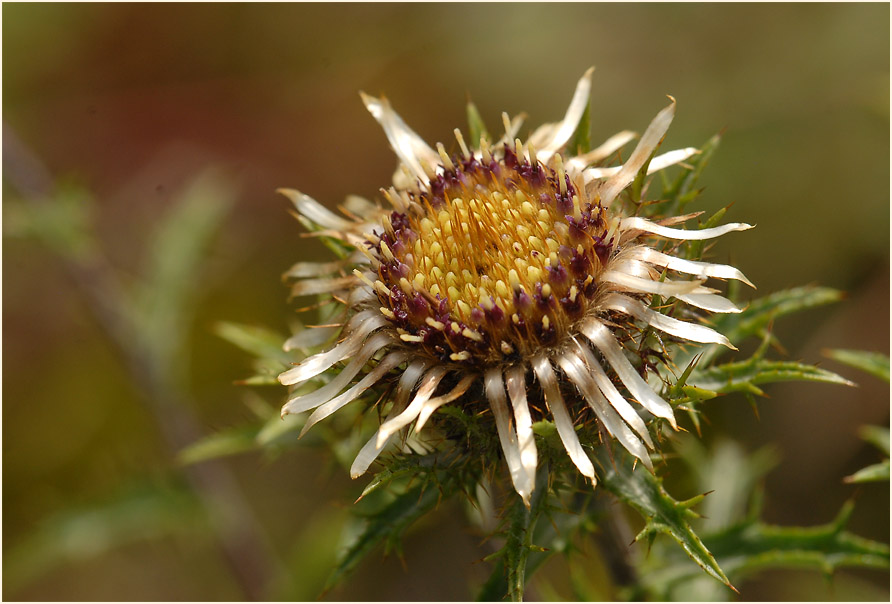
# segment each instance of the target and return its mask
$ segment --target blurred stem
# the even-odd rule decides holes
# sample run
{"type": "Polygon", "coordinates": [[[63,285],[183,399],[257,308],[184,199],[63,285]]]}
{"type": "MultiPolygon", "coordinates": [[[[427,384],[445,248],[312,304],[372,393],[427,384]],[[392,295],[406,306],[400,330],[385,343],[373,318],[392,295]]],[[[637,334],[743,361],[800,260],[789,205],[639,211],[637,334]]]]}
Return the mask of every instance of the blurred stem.
{"type": "MultiPolygon", "coordinates": [[[[200,423],[192,408],[192,403],[181,380],[174,375],[173,364],[158,356],[140,335],[129,312],[130,301],[115,275],[114,268],[95,246],[86,253],[75,255],[56,254],[70,279],[86,300],[89,311],[125,361],[132,381],[146,406],[152,413],[172,458],[182,449],[198,440],[201,435],[200,423]]],[[[266,587],[277,562],[261,527],[229,468],[221,460],[186,466],[182,470],[186,480],[202,501],[211,521],[219,548],[246,599],[263,601],[266,587]]],[[[25,146],[8,125],[3,124],[3,175],[18,191],[27,203],[50,204],[55,187],[51,174],[33,152],[25,146]]]]}

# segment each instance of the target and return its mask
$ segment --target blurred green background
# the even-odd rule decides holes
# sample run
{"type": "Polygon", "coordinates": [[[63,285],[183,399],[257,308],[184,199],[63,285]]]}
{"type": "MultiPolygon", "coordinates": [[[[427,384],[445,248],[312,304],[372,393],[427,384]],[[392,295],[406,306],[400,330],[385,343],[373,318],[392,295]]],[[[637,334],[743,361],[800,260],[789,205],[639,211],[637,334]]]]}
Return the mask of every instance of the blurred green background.
{"type": "MultiPolygon", "coordinates": [[[[855,348],[889,353],[889,6],[885,4],[643,4],[253,5],[3,4],[4,153],[12,134],[31,149],[58,182],[76,182],[93,193],[97,236],[117,275],[127,284],[151,270],[151,238],[196,176],[213,166],[216,180],[201,193],[233,202],[184,291],[191,307],[172,328],[186,346],[168,371],[182,400],[147,404],[134,368],[104,334],[56,257],[37,241],[8,232],[3,247],[3,598],[24,600],[315,599],[323,585],[348,509],[362,487],[315,449],[296,447],[278,456],[251,452],[227,460],[221,470],[245,499],[210,521],[188,493],[173,444],[183,404],[199,436],[250,420],[247,391],[232,382],[250,373],[248,357],[211,333],[222,319],[286,330],[293,311],[279,275],[295,261],[325,257],[323,247],[304,238],[275,187],[297,187],[333,208],[349,193],[373,197],[389,180],[396,163],[381,132],[356,93],[386,94],[407,122],[429,142],[450,140],[453,127],[464,125],[464,103],[469,94],[494,131],[501,111],[529,113],[529,127],[561,118],[578,77],[594,64],[593,141],[627,128],[641,132],[672,93],[679,109],[664,148],[698,145],[722,130],[723,144],[703,178],[707,189],[698,204],[708,212],[733,202],[728,218],[757,224],[755,230],[722,238],[712,257],[738,265],[764,293],[813,282],[846,290],[845,302],[783,320],[776,326],[789,358],[819,363],[860,383],[859,389],[801,383],[770,388],[756,418],[744,398],[721,398],[708,408],[707,443],[729,433],[749,450],[773,442],[782,460],[766,481],[766,521],[802,525],[829,522],[847,498],[858,497],[852,532],[886,542],[889,534],[889,495],[887,485],[844,486],[842,477],[876,460],[876,452],[856,437],[859,425],[889,423],[889,386],[821,357],[822,348],[855,348]],[[223,521],[247,559],[232,563],[205,527],[223,521]]],[[[448,505],[406,539],[404,558],[373,556],[346,585],[325,597],[363,600],[470,599],[467,576],[479,582],[487,575],[479,536],[462,529],[460,508],[448,505]]],[[[843,571],[831,585],[814,572],[768,572],[741,585],[743,599],[888,599],[888,573],[843,571]]],[[[17,196],[4,161],[4,223],[14,225],[5,203],[17,196]]],[[[260,392],[272,404],[282,393],[269,388],[260,392]]],[[[565,570],[548,567],[559,587],[565,570]]]]}

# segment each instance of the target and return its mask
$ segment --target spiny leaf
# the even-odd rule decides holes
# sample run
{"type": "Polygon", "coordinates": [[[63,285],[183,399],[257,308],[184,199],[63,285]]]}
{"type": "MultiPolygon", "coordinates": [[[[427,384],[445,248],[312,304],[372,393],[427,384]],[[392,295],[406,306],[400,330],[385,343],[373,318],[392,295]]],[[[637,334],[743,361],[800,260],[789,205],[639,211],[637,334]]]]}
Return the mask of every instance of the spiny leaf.
{"type": "Polygon", "coordinates": [[[704,518],[698,525],[701,530],[708,531],[719,530],[739,521],[745,515],[748,505],[753,508],[752,497],[760,480],[778,462],[778,454],[772,447],[764,447],[748,455],[738,442],[722,438],[718,439],[707,449],[699,439],[689,435],[679,435],[675,440],[675,449],[687,466],[694,481],[693,488],[702,491],[712,491],[701,508],[704,518]]]}
{"type": "Polygon", "coordinates": [[[359,520],[358,533],[353,541],[339,553],[337,565],[326,583],[325,591],[330,590],[355,569],[362,559],[383,542],[390,545],[396,544],[406,529],[436,506],[442,493],[428,484],[420,484],[398,496],[375,514],[359,520]]]}
{"type": "Polygon", "coordinates": [[[844,479],[848,483],[858,483],[890,481],[890,461],[887,459],[880,463],[865,467],[844,479]]]}
{"type": "MultiPolygon", "coordinates": [[[[813,569],[828,575],[841,567],[889,569],[889,549],[887,545],[859,537],[844,530],[852,511],[852,503],[848,502],[834,521],[826,525],[814,527],[785,527],[768,525],[751,518],[723,530],[704,535],[704,541],[728,574],[737,582],[761,569],[800,568],[813,569]]],[[[690,565],[683,562],[680,556],[670,551],[662,551],[663,556],[652,556],[653,560],[663,561],[661,565],[642,573],[646,589],[654,599],[689,599],[701,575],[690,570],[690,565]]]]}
{"type": "MultiPolygon", "coordinates": [[[[735,346],[750,336],[764,337],[767,333],[766,328],[773,320],[788,314],[836,302],[843,298],[843,293],[835,289],[815,286],[805,286],[786,290],[782,290],[752,301],[739,313],[713,316],[713,327],[728,338],[735,346]]],[[[699,350],[702,354],[701,366],[706,366],[727,349],[719,345],[710,345],[699,350]]]]}
{"type": "Polygon", "coordinates": [[[874,376],[887,382],[890,382],[890,361],[888,356],[880,353],[855,350],[833,349],[823,351],[824,355],[839,362],[864,371],[874,376]]]}
{"type": "Polygon", "coordinates": [[[845,295],[841,292],[831,288],[809,285],[776,292],[764,297],[752,301],[741,313],[720,315],[714,322],[717,329],[736,344],[746,337],[760,334],[762,329],[778,317],[800,311],[840,301],[845,295]]]}
{"type": "Polygon", "coordinates": [[[657,533],[664,533],[676,540],[687,553],[689,557],[709,575],[732,589],[733,587],[714,557],[691,527],[692,511],[669,495],[663,487],[660,479],[641,467],[634,470],[618,458],[611,459],[603,451],[599,456],[600,470],[598,474],[604,487],[620,499],[641,513],[647,523],[638,538],[645,538],[652,541],[657,533]]]}
{"type": "Polygon", "coordinates": [[[888,428],[877,426],[864,426],[859,430],[859,434],[862,439],[878,448],[888,456],[890,453],[890,432],[888,428]]]}
{"type": "Polygon", "coordinates": [[[357,500],[357,502],[376,490],[401,478],[409,476],[416,476],[430,472],[438,457],[437,455],[412,455],[410,456],[398,456],[388,461],[382,470],[378,471],[357,500]]]}
{"type": "Polygon", "coordinates": [[[800,566],[811,567],[824,572],[832,572],[842,566],[856,566],[878,568],[889,568],[889,546],[859,537],[844,530],[855,505],[850,500],[843,507],[835,520],[825,525],[814,527],[782,527],[753,522],[746,522],[709,537],[708,542],[718,557],[724,560],[729,572],[740,574],[762,568],[776,568],[782,566],[800,566]]]}
{"type": "Polygon", "coordinates": [[[678,215],[684,206],[695,198],[698,191],[694,189],[704,169],[718,148],[721,136],[717,134],[708,140],[700,149],[701,153],[688,159],[687,162],[693,169],[683,171],[669,188],[664,190],[662,197],[670,200],[670,204],[661,212],[665,215],[678,215]]]}
{"type": "MultiPolygon", "coordinates": [[[[851,475],[845,478],[845,482],[852,483],[856,483],[886,481],[890,481],[890,462],[888,458],[879,463],[866,467],[851,475]]],[[[860,431],[861,438],[879,449],[888,456],[890,451],[890,433],[889,429],[877,426],[863,426],[860,431]]]]}
{"type": "Polygon", "coordinates": [[[852,386],[851,382],[832,372],[814,366],[796,362],[774,361],[759,359],[751,359],[746,361],[723,364],[695,372],[689,380],[699,388],[719,393],[726,393],[738,391],[761,394],[761,390],[755,386],[758,384],[792,381],[805,381],[829,383],[852,386]]]}

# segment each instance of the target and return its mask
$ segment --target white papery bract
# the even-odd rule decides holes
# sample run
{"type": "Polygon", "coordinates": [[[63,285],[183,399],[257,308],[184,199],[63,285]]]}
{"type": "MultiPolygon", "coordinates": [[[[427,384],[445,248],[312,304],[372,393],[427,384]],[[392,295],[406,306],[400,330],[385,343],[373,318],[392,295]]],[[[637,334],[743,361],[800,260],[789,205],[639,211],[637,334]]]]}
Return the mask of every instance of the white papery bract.
{"type": "MultiPolygon", "coordinates": [[[[681,341],[732,346],[723,335],[702,324],[669,317],[650,307],[653,294],[712,312],[740,312],[737,307],[704,283],[709,279],[734,279],[752,285],[735,267],[684,259],[656,248],[663,242],[709,239],[751,227],[739,222],[702,230],[680,228],[686,217],[651,219],[624,214],[619,198],[647,163],[649,174],[685,161],[698,151],[688,148],[653,156],[675,115],[675,99],[651,121],[625,163],[616,167],[601,165],[636,136],[625,130],[586,154],[570,155],[566,149],[589,103],[592,69],[580,79],[563,121],[538,127],[525,142],[515,137],[523,120],[503,115],[506,135],[494,142],[483,138],[468,144],[459,130],[455,130],[457,152],[450,155],[442,143],[431,148],[394,112],[387,100],[361,95],[365,105],[383,129],[400,163],[392,186],[381,192],[387,207],[353,196],[343,204],[344,216],[338,216],[302,192],[282,189],[317,235],[329,236],[356,250],[343,260],[316,264],[301,261],[288,271],[293,295],[329,294],[342,304],[343,321],[337,343],[280,374],[281,383],[296,387],[329,370],[333,378],[317,390],[293,396],[283,407],[282,414],[312,411],[304,430],[386,381],[395,382],[388,413],[375,436],[361,449],[350,472],[358,477],[401,432],[419,432],[442,405],[487,405],[515,489],[527,504],[534,489],[538,457],[532,423],[549,418],[575,467],[595,484],[595,469],[585,449],[596,444],[579,442],[577,422],[592,420],[650,469],[653,443],[647,422],[657,417],[676,427],[673,409],[648,382],[626,352],[633,335],[647,326],[681,341]]],[[[318,344],[335,332],[330,327],[321,335],[299,331],[289,342],[290,348],[318,344]]]]}

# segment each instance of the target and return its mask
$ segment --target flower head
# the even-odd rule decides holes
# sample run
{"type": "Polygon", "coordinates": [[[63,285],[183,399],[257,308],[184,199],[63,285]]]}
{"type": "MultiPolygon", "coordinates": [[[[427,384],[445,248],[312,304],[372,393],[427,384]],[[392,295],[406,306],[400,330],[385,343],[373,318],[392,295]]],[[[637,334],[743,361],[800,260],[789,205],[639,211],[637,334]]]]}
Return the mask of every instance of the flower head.
{"type": "MultiPolygon", "coordinates": [[[[675,114],[675,100],[655,117],[624,164],[615,168],[599,166],[635,136],[623,131],[589,153],[570,155],[565,151],[588,105],[591,69],[580,80],[563,121],[538,127],[525,143],[516,137],[523,120],[504,115],[505,134],[499,141],[468,141],[455,129],[457,152],[450,154],[440,142],[432,149],[400,119],[386,100],[361,95],[369,111],[382,126],[400,163],[392,186],[382,192],[387,208],[352,196],[340,218],[303,193],[285,189],[301,216],[320,229],[316,233],[337,239],[355,250],[345,260],[321,264],[299,263],[290,270],[294,295],[329,293],[344,304],[345,317],[338,344],[297,364],[279,377],[284,385],[299,385],[342,362],[347,363],[325,386],[287,401],[282,414],[313,410],[304,431],[386,379],[397,381],[389,415],[356,458],[350,474],[360,476],[394,436],[412,422],[417,433],[439,407],[448,403],[485,406],[491,413],[515,489],[526,502],[534,489],[537,454],[532,426],[534,413],[549,416],[574,466],[595,483],[595,471],[573,427],[580,417],[593,418],[631,454],[651,469],[649,450],[655,447],[645,418],[660,417],[676,427],[673,410],[630,360],[624,347],[631,334],[646,325],[685,341],[731,345],[725,337],[705,325],[673,319],[648,306],[654,294],[713,312],[739,312],[735,306],[703,283],[709,278],[747,280],[735,267],[687,260],[657,249],[653,241],[705,240],[751,226],[738,223],[692,231],[676,227],[689,217],[670,217],[657,222],[624,213],[618,199],[647,163],[648,174],[688,159],[696,149],[682,149],[651,158],[675,114]],[[667,273],[694,276],[690,279],[666,278],[667,273]]],[[[297,333],[290,345],[306,344],[322,330],[297,333]]]]}

